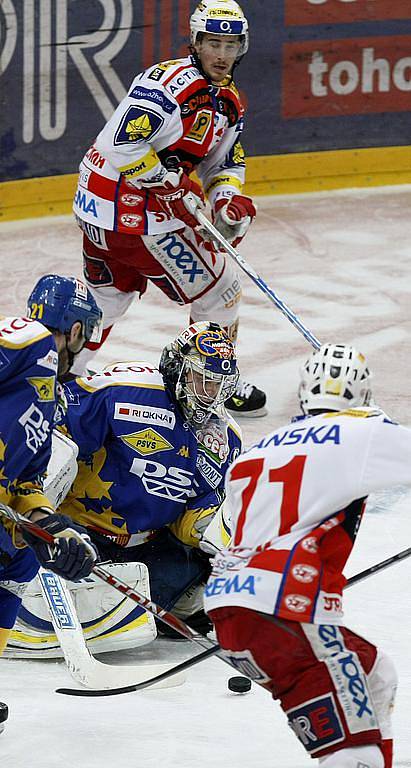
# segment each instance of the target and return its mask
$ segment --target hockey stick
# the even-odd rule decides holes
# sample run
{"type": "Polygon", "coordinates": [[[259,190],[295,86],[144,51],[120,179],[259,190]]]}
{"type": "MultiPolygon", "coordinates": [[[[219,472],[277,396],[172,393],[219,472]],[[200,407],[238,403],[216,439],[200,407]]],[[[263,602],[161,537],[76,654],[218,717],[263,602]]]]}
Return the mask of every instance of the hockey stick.
{"type": "MultiPolygon", "coordinates": [[[[108,690],[119,685],[120,679],[124,686],[141,683],[147,679],[147,675],[156,677],[172,668],[165,664],[125,666],[108,665],[97,660],[88,649],[69,588],[61,578],[52,572],[39,568],[39,582],[42,594],[49,611],[54,630],[59,642],[69,671],[74,680],[87,688],[108,690]]],[[[53,536],[35,524],[21,518],[14,511],[4,505],[0,504],[0,512],[20,526],[29,529],[36,535],[49,543],[53,543],[53,536]]],[[[184,683],[184,676],[178,676],[175,683],[171,683],[171,687],[184,683]]],[[[165,677],[164,682],[160,681],[159,687],[169,687],[165,677]]]]}
{"type": "MultiPolygon", "coordinates": [[[[207,638],[197,634],[184,622],[123,582],[106,571],[101,566],[95,565],[93,569],[93,573],[141,606],[158,618],[176,630],[183,636],[206,649],[208,653],[199,655],[167,670],[159,676],[151,678],[140,683],[135,686],[128,686],[121,689],[115,689],[104,691],[86,691],[66,689],[58,689],[58,692],[81,696],[106,695],[114,695],[118,693],[129,692],[147,687],[163,680],[177,672],[192,666],[210,655],[216,655],[228,664],[236,669],[224,656],[219,646],[207,638]]],[[[49,543],[53,543],[54,537],[49,533],[35,524],[30,522],[10,508],[0,504],[0,512],[20,526],[25,527],[35,535],[49,543]]],[[[411,555],[411,547],[410,547],[355,575],[347,581],[346,587],[351,585],[411,555]]]]}
{"type": "MultiPolygon", "coordinates": [[[[86,691],[75,689],[62,688],[55,691],[58,693],[77,696],[109,696],[138,691],[154,685],[166,679],[174,674],[178,674],[203,661],[213,655],[217,655],[221,647],[217,644],[212,644],[209,649],[191,658],[156,676],[136,684],[122,687],[114,688],[109,691],[86,691]]],[[[408,548],[356,574],[348,579],[344,589],[348,588],[397,562],[399,562],[411,555],[411,548],[408,548]]],[[[231,664],[225,657],[219,657],[228,664],[231,664]]]]}
{"type": "Polygon", "coordinates": [[[251,279],[257,286],[268,298],[286,317],[315,349],[320,349],[321,343],[301,321],[297,316],[279,297],[268,285],[264,280],[254,269],[235,249],[221,234],[214,226],[203,212],[196,199],[193,195],[189,194],[184,198],[184,202],[187,208],[195,217],[203,229],[207,231],[211,238],[219,244],[225,252],[229,254],[237,264],[251,279]]]}

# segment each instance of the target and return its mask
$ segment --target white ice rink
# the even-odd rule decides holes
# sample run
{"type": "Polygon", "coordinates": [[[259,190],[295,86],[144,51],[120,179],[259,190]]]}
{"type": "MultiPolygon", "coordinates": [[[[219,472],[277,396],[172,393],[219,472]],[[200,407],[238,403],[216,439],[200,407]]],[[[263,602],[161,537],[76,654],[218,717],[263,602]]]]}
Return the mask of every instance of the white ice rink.
{"type": "MultiPolygon", "coordinates": [[[[189,670],[185,685],[171,689],[147,691],[103,699],[81,699],[58,696],[53,689],[72,684],[64,663],[0,660],[0,699],[9,703],[10,719],[0,741],[0,768],[231,768],[301,768],[313,764],[287,726],[284,715],[266,692],[255,686],[243,697],[227,692],[227,681],[233,671],[216,658],[189,670]]],[[[319,340],[353,343],[366,354],[374,375],[374,398],[393,418],[410,425],[411,339],[411,186],[258,199],[258,216],[240,251],[319,340]]],[[[297,410],[295,393],[298,380],[298,367],[310,351],[309,344],[244,275],[239,352],[243,377],[267,390],[269,414],[262,419],[242,421],[245,444],[287,421],[297,410]]],[[[396,739],[394,766],[411,766],[411,689],[409,577],[410,559],[366,580],[346,592],[346,624],[383,647],[394,659],[401,678],[394,720],[396,739]]],[[[28,293],[39,276],[48,272],[81,275],[81,238],[71,217],[0,224],[1,313],[23,314],[28,293]]],[[[145,359],[156,363],[163,345],[187,324],[187,310],[171,303],[152,286],[140,302],[136,300],[126,318],[119,323],[96,360],[101,366],[113,360],[145,359]]],[[[411,493],[403,488],[372,500],[346,573],[352,574],[411,545],[411,493]]],[[[99,658],[123,664],[187,658],[199,650],[187,642],[159,641],[139,650],[99,658]]]]}

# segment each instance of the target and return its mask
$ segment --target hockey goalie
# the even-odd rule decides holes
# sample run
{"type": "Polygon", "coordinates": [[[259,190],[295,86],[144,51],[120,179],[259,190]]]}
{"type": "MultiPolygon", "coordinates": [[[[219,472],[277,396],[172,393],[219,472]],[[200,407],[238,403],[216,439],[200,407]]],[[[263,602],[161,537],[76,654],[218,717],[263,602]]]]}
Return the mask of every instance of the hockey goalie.
{"type": "MultiPolygon", "coordinates": [[[[67,434],[54,433],[53,455],[48,470],[46,493],[58,509],[86,527],[103,560],[109,562],[117,576],[183,619],[199,632],[206,632],[213,627],[203,611],[203,590],[210,571],[210,557],[228,541],[229,531],[221,510],[226,470],[242,448],[239,430],[224,408],[224,402],[237,383],[238,373],[233,345],[222,329],[215,323],[194,323],[164,349],[158,369],[147,363],[116,364],[95,375],[77,379],[65,387],[68,404],[61,426],[67,434]]],[[[69,585],[89,649],[96,653],[135,647],[152,641],[158,632],[154,619],[140,608],[92,576],[69,585]]],[[[36,579],[28,589],[5,655],[11,657],[54,657],[62,655],[41,590],[36,579]]]]}

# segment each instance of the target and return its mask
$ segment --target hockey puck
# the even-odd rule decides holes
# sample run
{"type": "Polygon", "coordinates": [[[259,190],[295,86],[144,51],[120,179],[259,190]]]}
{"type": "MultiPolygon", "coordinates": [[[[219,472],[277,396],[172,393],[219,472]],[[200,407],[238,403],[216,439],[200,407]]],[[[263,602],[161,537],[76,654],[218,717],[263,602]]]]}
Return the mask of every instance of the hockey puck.
{"type": "Polygon", "coordinates": [[[246,693],[250,691],[251,687],[251,682],[248,678],[240,676],[233,676],[228,681],[228,689],[233,692],[238,693],[246,693]]]}

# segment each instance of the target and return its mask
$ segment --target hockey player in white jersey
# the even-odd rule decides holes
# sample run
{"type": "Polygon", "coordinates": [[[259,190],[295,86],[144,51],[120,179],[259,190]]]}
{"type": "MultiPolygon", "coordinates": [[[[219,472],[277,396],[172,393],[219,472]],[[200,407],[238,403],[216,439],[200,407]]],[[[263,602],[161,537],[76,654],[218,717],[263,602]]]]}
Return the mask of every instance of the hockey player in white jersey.
{"type": "MultiPolygon", "coordinates": [[[[213,320],[224,327],[232,341],[236,340],[241,292],[240,279],[233,262],[200,231],[197,220],[186,208],[184,200],[189,193],[196,195],[200,204],[204,193],[209,201],[215,226],[228,241],[236,246],[244,236],[256,213],[252,200],[242,193],[245,176],[245,157],[241,142],[244,119],[244,107],[233,79],[234,70],[248,50],[248,22],[240,6],[233,0],[202,0],[190,18],[190,48],[188,56],[155,64],[135,77],[126,95],[82,159],[73,210],[83,233],[84,276],[105,316],[103,343],[114,323],[125,313],[137,294],[145,293],[148,280],[173,301],[190,306],[190,322],[213,320]],[[203,188],[190,176],[195,170],[203,188]]],[[[238,416],[264,416],[265,393],[242,380],[226,407],[238,416]]],[[[83,376],[87,364],[99,345],[88,344],[73,370],[83,376]]]]}
{"type": "Polygon", "coordinates": [[[354,543],[368,494],[398,484],[411,486],[411,430],[392,422],[380,409],[371,406],[371,376],[363,356],[350,346],[326,344],[312,354],[303,367],[299,395],[303,416],[264,437],[236,460],[228,472],[226,482],[226,504],[232,520],[232,540],[230,546],[217,555],[206,590],[205,606],[216,627],[218,640],[231,662],[262,684],[279,700],[293,730],[311,757],[318,758],[322,768],[392,768],[392,736],[390,718],[397,680],[392,661],[372,644],[343,625],[342,591],[345,583],[343,570],[354,543]]]}

